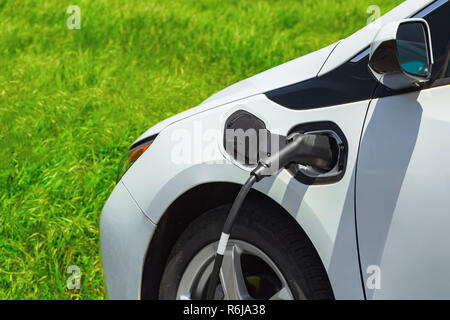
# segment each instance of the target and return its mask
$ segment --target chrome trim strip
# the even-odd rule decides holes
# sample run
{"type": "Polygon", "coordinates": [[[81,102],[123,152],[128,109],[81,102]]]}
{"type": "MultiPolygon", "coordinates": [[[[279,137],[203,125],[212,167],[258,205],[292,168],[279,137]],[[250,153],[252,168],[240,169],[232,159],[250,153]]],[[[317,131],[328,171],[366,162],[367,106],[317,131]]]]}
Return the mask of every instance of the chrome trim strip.
{"type": "Polygon", "coordinates": [[[370,50],[370,47],[367,48],[363,51],[357,55],[351,60],[349,61],[353,63],[358,62],[369,54],[370,50]]]}
{"type": "Polygon", "coordinates": [[[415,15],[413,18],[422,18],[428,14],[435,10],[447,2],[449,1],[447,0],[439,0],[431,4],[427,7],[415,15]]]}

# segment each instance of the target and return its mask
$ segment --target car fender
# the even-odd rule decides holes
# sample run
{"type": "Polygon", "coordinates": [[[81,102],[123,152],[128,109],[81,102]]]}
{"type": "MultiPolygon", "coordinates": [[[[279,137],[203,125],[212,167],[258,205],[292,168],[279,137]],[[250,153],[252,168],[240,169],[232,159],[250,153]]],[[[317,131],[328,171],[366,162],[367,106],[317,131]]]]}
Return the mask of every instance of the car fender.
{"type": "Polygon", "coordinates": [[[350,166],[341,182],[332,185],[314,186],[307,186],[292,178],[291,174],[285,170],[256,184],[254,188],[268,196],[294,217],[313,243],[328,273],[336,297],[343,299],[362,299],[363,297],[356,243],[354,216],[354,164],[356,160],[356,151],[364,116],[368,102],[362,102],[336,107],[305,111],[291,110],[283,108],[269,100],[265,95],[259,95],[219,107],[172,124],[161,131],[151,146],[136,162],[124,176],[122,180],[142,210],[153,223],[157,224],[169,206],[185,192],[199,185],[214,182],[225,182],[243,184],[249,175],[250,169],[234,164],[223,150],[223,128],[226,117],[241,108],[261,118],[266,123],[269,130],[280,128],[289,128],[299,122],[299,117],[303,121],[320,121],[330,115],[349,137],[349,147],[352,151],[349,160],[350,166]],[[184,146],[193,151],[186,163],[178,163],[174,156],[184,146]],[[198,157],[204,150],[209,150],[206,155],[198,157]],[[201,140],[208,145],[195,145],[201,140]],[[355,121],[360,123],[354,126],[355,121]]]}

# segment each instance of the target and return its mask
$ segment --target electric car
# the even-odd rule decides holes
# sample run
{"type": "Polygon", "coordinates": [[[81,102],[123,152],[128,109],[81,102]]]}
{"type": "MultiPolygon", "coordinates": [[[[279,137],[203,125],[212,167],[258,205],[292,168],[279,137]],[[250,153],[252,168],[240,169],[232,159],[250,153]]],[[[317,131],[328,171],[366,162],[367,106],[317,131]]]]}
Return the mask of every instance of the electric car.
{"type": "MultiPolygon", "coordinates": [[[[122,176],[103,209],[100,223],[102,259],[109,299],[204,299],[222,229],[231,205],[255,166],[248,158],[228,148],[229,130],[262,130],[281,137],[297,135],[325,135],[332,144],[333,164],[325,171],[308,163],[290,163],[253,185],[236,219],[226,246],[214,299],[450,299],[450,147],[450,4],[448,0],[409,0],[347,38],[322,49],[246,79],[215,94],[198,106],[167,119],[149,129],[132,144],[128,156],[132,164],[122,176]]],[[[250,136],[230,144],[244,145],[245,156],[251,147],[245,145],[250,136]]],[[[257,136],[257,155],[262,138],[257,136]]]]}

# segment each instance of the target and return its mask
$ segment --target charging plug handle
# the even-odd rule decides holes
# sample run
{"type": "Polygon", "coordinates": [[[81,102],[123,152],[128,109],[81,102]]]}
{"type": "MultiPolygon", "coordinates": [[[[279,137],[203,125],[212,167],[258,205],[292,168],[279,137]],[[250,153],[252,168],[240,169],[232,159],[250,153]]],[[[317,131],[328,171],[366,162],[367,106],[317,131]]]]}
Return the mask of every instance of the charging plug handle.
{"type": "Polygon", "coordinates": [[[317,170],[324,172],[330,171],[335,166],[337,159],[337,152],[333,151],[338,147],[336,141],[332,138],[326,135],[320,134],[305,134],[295,133],[286,139],[286,145],[280,147],[278,151],[260,161],[257,167],[250,173],[255,176],[258,182],[265,177],[274,175],[279,169],[287,167],[292,163],[313,167],[317,170]]]}
{"type": "Polygon", "coordinates": [[[246,182],[242,187],[233,204],[228,215],[222,231],[214,261],[213,267],[207,289],[206,297],[209,301],[213,299],[219,279],[221,265],[233,224],[246,197],[254,183],[266,177],[271,176],[283,168],[293,163],[304,165],[314,166],[317,170],[321,170],[325,172],[330,170],[335,166],[336,160],[333,143],[333,139],[325,135],[315,134],[305,134],[295,133],[287,138],[277,151],[265,158],[261,160],[246,182]]]}

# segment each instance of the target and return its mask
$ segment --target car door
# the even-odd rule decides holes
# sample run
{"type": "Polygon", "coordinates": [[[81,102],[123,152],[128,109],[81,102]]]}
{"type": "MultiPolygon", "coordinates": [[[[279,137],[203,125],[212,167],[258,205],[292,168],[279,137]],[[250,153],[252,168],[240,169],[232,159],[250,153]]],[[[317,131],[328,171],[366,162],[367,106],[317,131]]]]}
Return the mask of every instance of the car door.
{"type": "Polygon", "coordinates": [[[367,299],[429,299],[450,298],[450,205],[450,81],[449,58],[450,2],[440,1],[444,3],[425,17],[430,26],[434,58],[432,80],[423,90],[401,94],[379,94],[380,98],[372,99],[367,115],[361,139],[357,164],[356,187],[356,204],[357,236],[360,254],[360,260],[367,299]]]}

